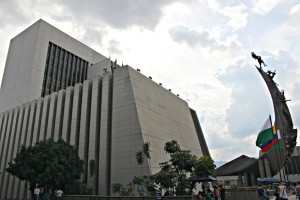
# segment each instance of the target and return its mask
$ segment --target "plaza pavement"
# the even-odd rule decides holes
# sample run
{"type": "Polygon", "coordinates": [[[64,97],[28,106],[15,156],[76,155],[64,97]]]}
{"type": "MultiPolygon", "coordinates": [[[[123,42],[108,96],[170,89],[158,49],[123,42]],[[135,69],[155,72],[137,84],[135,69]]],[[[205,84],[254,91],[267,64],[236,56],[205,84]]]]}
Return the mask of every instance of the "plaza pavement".
{"type": "MultiPolygon", "coordinates": [[[[297,200],[296,197],[296,195],[289,195],[288,198],[288,200],[297,200]]],[[[274,195],[273,197],[270,198],[270,200],[275,200],[276,199],[274,195]]]]}

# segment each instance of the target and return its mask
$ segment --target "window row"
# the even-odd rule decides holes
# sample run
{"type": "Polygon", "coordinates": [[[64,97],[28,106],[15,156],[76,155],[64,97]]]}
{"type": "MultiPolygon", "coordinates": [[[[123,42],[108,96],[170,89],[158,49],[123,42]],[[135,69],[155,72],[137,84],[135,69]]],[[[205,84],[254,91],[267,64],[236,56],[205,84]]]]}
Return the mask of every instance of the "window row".
{"type": "Polygon", "coordinates": [[[89,63],[85,60],[56,45],[50,42],[49,42],[46,61],[42,88],[41,97],[45,97],[44,96],[60,90],[60,89],[64,89],[69,86],[73,86],[77,83],[83,83],[83,81],[87,79],[87,68],[89,63]]]}

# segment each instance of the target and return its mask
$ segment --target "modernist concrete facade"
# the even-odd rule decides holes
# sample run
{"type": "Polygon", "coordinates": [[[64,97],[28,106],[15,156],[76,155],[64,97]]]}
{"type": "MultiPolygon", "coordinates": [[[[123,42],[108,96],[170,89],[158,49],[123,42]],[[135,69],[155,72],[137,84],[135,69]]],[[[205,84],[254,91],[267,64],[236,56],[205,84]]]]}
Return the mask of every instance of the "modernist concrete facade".
{"type": "MultiPolygon", "coordinates": [[[[42,96],[43,83],[45,76],[49,78],[48,84],[45,83],[46,87],[50,87],[50,82],[54,83],[57,81],[51,81],[54,74],[60,72],[58,66],[68,62],[70,65],[65,67],[71,70],[67,73],[71,74],[75,72],[73,69],[86,67],[88,65],[94,64],[106,59],[104,56],[95,51],[44,21],[43,20],[39,20],[11,40],[5,67],[1,86],[0,101],[0,112],[4,111],[27,102],[38,98],[42,96]],[[47,57],[48,49],[51,57],[56,59],[49,63],[47,67],[47,57]],[[57,58],[62,58],[68,56],[69,60],[60,60],[57,58]],[[52,48],[48,48],[50,47],[49,43],[53,44],[52,48]],[[80,66],[84,64],[86,66],[80,66]]],[[[52,91],[58,91],[53,88],[53,84],[52,83],[52,91]]],[[[86,79],[81,79],[81,82],[86,79]]]]}
{"type": "MultiPolygon", "coordinates": [[[[159,169],[159,163],[167,160],[168,158],[163,149],[165,142],[176,139],[182,148],[191,150],[197,156],[210,155],[195,111],[189,108],[188,103],[134,69],[128,66],[118,67],[103,74],[103,71],[92,66],[87,75],[88,79],[82,83],[78,83],[47,95],[27,102],[1,113],[0,118],[0,191],[1,198],[19,198],[25,195],[25,183],[5,172],[7,165],[15,156],[21,145],[33,145],[39,141],[51,138],[55,140],[62,139],[75,146],[81,159],[84,159],[84,172],[81,179],[94,189],[94,194],[109,195],[111,184],[116,183],[127,184],[135,176],[156,173],[159,169]],[[140,150],[145,142],[150,142],[151,158],[141,166],[136,164],[135,153],[140,150]],[[94,175],[90,176],[88,165],[92,159],[96,164],[96,171],[94,175]]],[[[37,87],[38,93],[35,95],[40,95],[41,87],[37,87]]],[[[57,43],[61,48],[68,49],[61,44],[57,43]]],[[[112,62],[108,62],[108,69],[112,62]]],[[[103,56],[103,60],[108,59],[103,56]]]]}

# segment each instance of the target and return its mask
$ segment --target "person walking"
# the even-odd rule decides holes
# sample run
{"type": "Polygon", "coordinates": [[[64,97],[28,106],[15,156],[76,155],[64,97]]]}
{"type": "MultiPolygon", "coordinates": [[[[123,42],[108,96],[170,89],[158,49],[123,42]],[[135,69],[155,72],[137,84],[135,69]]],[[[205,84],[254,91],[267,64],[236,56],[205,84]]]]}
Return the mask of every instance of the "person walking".
{"type": "Polygon", "coordinates": [[[197,200],[204,200],[203,193],[204,192],[199,191],[197,196],[197,200]]]}
{"type": "Polygon", "coordinates": [[[217,187],[218,186],[213,186],[213,195],[215,200],[218,200],[219,198],[219,191],[217,187]]]}
{"type": "Polygon", "coordinates": [[[296,187],[295,188],[296,196],[298,200],[300,199],[300,182],[298,182],[296,187]]]}
{"type": "Polygon", "coordinates": [[[264,200],[265,198],[264,193],[265,195],[265,190],[262,186],[260,183],[259,187],[257,187],[256,191],[257,189],[257,195],[259,200],[264,200]]]}
{"type": "Polygon", "coordinates": [[[220,185],[220,196],[221,200],[225,200],[225,196],[226,190],[224,186],[222,185],[220,185]]]}
{"type": "Polygon", "coordinates": [[[281,200],[288,200],[288,194],[287,196],[288,191],[287,187],[285,185],[284,186],[282,182],[280,182],[278,187],[278,191],[280,199],[281,200]]]}
{"type": "Polygon", "coordinates": [[[62,190],[58,189],[56,192],[56,199],[58,200],[62,200],[63,192],[62,190]]]}
{"type": "Polygon", "coordinates": [[[34,192],[35,200],[40,200],[40,196],[39,198],[40,192],[41,192],[39,188],[38,187],[34,189],[34,192]]]}
{"type": "Polygon", "coordinates": [[[155,190],[156,200],[162,200],[162,193],[160,189],[158,188],[155,190]]]}

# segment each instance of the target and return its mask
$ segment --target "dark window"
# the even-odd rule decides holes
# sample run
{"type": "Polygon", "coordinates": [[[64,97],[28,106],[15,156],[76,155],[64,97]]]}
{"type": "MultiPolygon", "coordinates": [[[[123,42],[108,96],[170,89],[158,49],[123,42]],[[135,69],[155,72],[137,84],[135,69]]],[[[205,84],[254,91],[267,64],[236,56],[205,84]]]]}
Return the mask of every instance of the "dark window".
{"type": "Polygon", "coordinates": [[[82,83],[86,79],[87,75],[87,68],[88,62],[81,58],[58,46],[50,42],[49,42],[46,60],[45,67],[44,76],[42,86],[41,96],[43,97],[46,95],[50,94],[55,91],[62,89],[80,82],[82,83]]]}
{"type": "Polygon", "coordinates": [[[77,56],[74,56],[73,62],[72,73],[72,80],[71,78],[72,82],[71,85],[74,86],[75,85],[76,75],[77,61],[77,56]]]}
{"type": "Polygon", "coordinates": [[[62,49],[61,51],[59,64],[58,71],[57,85],[56,90],[57,91],[61,89],[62,75],[64,64],[64,60],[65,50],[62,49]]]}
{"type": "Polygon", "coordinates": [[[78,58],[76,72],[76,83],[79,83],[80,81],[80,74],[81,60],[82,59],[78,58]]]}
{"type": "Polygon", "coordinates": [[[46,79],[47,81],[48,68],[50,55],[52,44],[50,43],[49,42],[47,54],[45,67],[44,74],[43,83],[42,88],[41,97],[44,97],[45,95],[46,79]]]}
{"type": "Polygon", "coordinates": [[[72,68],[74,55],[72,54],[70,54],[69,59],[68,71],[67,76],[67,82],[66,87],[71,86],[71,82],[72,72],[72,68]]]}
{"type": "Polygon", "coordinates": [[[67,52],[65,53],[64,64],[63,74],[62,83],[62,87],[60,88],[66,88],[67,74],[68,67],[69,57],[69,52],[67,52]]]}
{"type": "Polygon", "coordinates": [[[83,60],[81,60],[80,67],[79,78],[79,82],[81,82],[82,84],[83,80],[84,70],[84,65],[85,61],[83,60]]]}
{"type": "Polygon", "coordinates": [[[57,80],[58,70],[59,63],[60,57],[60,50],[61,50],[58,46],[55,54],[55,56],[53,70],[53,74],[51,84],[52,82],[51,93],[55,91],[56,91],[57,80]]]}
{"type": "Polygon", "coordinates": [[[46,95],[50,94],[51,88],[53,83],[52,82],[53,70],[55,57],[56,49],[57,51],[56,45],[53,45],[52,47],[49,67],[48,73],[48,77],[46,91],[45,95],[46,95]]]}

